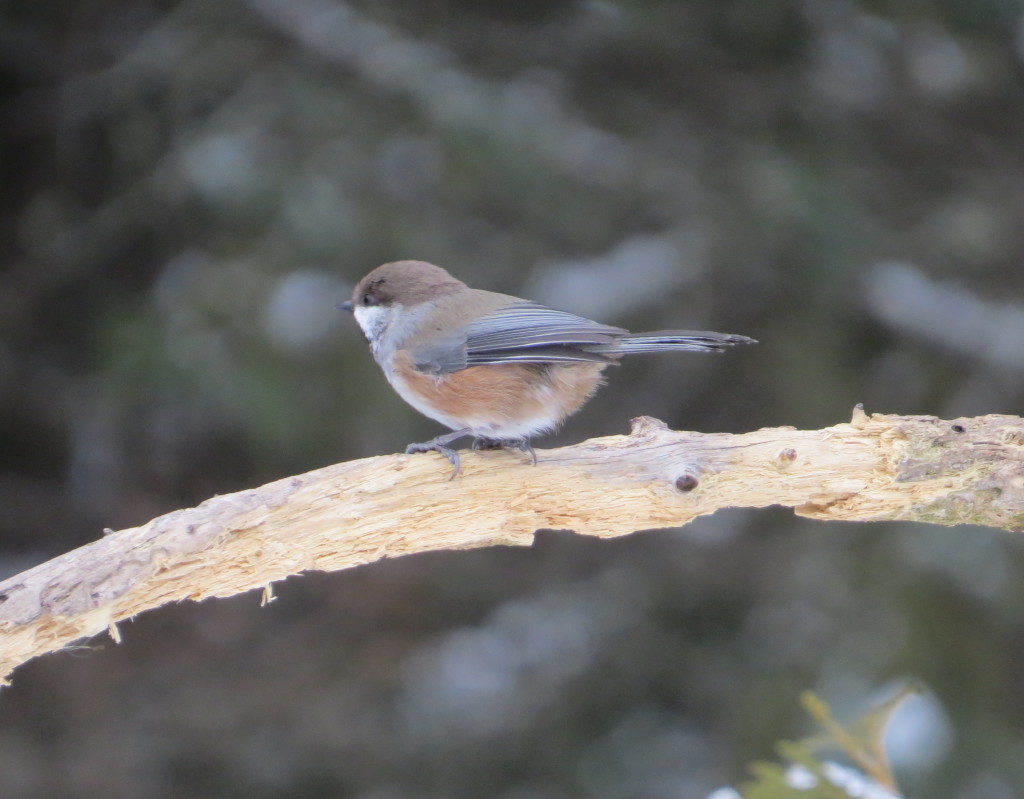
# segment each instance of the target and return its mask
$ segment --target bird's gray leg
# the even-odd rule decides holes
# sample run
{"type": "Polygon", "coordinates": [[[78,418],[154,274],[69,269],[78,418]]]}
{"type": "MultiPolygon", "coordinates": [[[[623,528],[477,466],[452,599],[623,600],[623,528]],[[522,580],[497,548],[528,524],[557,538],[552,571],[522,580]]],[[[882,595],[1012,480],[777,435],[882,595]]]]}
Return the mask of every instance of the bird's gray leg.
{"type": "Polygon", "coordinates": [[[454,468],[452,475],[449,479],[453,480],[458,474],[460,470],[460,460],[457,452],[447,445],[459,438],[472,434],[470,427],[438,436],[431,440],[426,442],[409,444],[405,450],[407,454],[435,451],[447,458],[452,464],[454,468]]]}

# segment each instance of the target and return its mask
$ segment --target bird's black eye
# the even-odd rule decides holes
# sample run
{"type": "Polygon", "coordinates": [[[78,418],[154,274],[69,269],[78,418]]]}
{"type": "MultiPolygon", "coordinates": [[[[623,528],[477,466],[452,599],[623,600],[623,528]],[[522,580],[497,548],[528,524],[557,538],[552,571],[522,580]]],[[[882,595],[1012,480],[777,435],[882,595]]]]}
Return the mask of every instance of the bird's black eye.
{"type": "Polygon", "coordinates": [[[366,286],[360,302],[365,306],[377,306],[391,302],[388,293],[382,286],[386,281],[383,277],[372,281],[366,286]]]}

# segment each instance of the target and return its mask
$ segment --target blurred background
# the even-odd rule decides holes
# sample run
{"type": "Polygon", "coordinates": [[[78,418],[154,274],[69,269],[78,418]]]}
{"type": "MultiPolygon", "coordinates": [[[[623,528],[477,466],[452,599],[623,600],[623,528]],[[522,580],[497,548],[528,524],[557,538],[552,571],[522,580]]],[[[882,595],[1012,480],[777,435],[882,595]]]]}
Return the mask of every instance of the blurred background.
{"type": "MultiPolygon", "coordinates": [[[[477,287],[509,292],[633,329],[702,328],[754,335],[762,344],[720,357],[638,356],[614,371],[607,389],[543,447],[627,431],[630,417],[648,413],[682,429],[739,432],[776,424],[815,428],[845,421],[858,401],[870,412],[963,415],[1021,412],[1024,402],[1024,5],[1018,0],[731,0],[97,0],[2,4],[0,54],[0,565],[4,575],[181,506],[342,460],[396,451],[441,432],[388,389],[351,318],[334,309],[361,275],[388,259],[430,259],[477,287]]],[[[811,688],[847,719],[906,677],[926,688],[891,729],[892,756],[906,794],[931,799],[1010,799],[1024,794],[1024,542],[1004,531],[901,524],[818,524],[782,511],[736,511],[608,542],[543,531],[532,548],[430,554],[287,580],[266,609],[256,595],[159,609],[123,626],[123,646],[104,639],[24,665],[0,696],[0,797],[353,797],[359,799],[688,799],[743,780],[750,760],[773,757],[774,741],[808,733],[798,694],[811,688]]]]}

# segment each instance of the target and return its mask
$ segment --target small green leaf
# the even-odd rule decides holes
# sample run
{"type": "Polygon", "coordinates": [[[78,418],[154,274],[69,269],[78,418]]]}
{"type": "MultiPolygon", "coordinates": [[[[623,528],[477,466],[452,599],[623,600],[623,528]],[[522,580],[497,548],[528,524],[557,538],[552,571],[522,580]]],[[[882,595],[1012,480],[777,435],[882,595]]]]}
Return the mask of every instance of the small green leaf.
{"type": "Polygon", "coordinates": [[[789,765],[755,761],[750,767],[752,779],[740,785],[743,799],[847,799],[851,796],[840,783],[846,769],[823,759],[823,754],[840,752],[846,755],[865,779],[874,782],[879,790],[886,792],[896,799],[900,797],[884,748],[884,733],[894,711],[907,697],[920,691],[916,686],[907,683],[892,697],[846,726],[835,720],[828,705],[813,693],[807,691],[801,698],[802,704],[822,729],[820,733],[799,741],[779,741],[776,747],[781,760],[789,765]]]}

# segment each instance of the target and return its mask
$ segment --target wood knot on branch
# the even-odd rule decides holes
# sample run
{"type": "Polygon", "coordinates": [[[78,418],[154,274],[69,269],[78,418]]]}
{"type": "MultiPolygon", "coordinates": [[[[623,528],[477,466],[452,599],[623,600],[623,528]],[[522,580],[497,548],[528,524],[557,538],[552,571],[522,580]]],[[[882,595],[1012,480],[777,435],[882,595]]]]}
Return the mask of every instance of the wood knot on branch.
{"type": "Polygon", "coordinates": [[[798,455],[797,450],[792,447],[785,447],[776,453],[774,460],[777,466],[784,468],[792,464],[797,459],[798,455]]]}
{"type": "Polygon", "coordinates": [[[665,422],[656,418],[648,416],[641,416],[631,419],[631,430],[630,435],[635,438],[648,439],[668,430],[669,429],[665,422]]]}
{"type": "Polygon", "coordinates": [[[699,485],[699,479],[697,475],[689,471],[683,473],[676,478],[675,483],[676,489],[684,493],[692,491],[699,485]]]}

